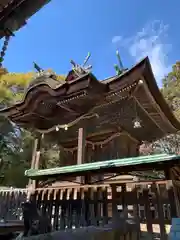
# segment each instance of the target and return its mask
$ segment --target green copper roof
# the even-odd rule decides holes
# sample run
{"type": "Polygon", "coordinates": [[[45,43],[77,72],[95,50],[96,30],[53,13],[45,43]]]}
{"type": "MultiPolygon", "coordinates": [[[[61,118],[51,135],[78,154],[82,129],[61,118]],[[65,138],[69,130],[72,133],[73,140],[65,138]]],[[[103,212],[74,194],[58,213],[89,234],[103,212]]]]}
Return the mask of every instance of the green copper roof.
{"type": "Polygon", "coordinates": [[[106,169],[106,173],[108,169],[125,167],[126,166],[137,166],[136,168],[136,172],[137,170],[138,165],[150,164],[157,163],[157,164],[169,161],[175,160],[179,160],[180,156],[175,155],[159,154],[157,155],[152,155],[135,157],[118,159],[105,161],[89,163],[82,164],[78,165],[74,165],[62,167],[53,168],[49,169],[41,170],[30,169],[25,171],[25,176],[26,176],[32,179],[38,179],[46,177],[54,177],[62,175],[74,175],[83,175],[88,172],[98,172],[98,170],[101,170],[106,169]]]}

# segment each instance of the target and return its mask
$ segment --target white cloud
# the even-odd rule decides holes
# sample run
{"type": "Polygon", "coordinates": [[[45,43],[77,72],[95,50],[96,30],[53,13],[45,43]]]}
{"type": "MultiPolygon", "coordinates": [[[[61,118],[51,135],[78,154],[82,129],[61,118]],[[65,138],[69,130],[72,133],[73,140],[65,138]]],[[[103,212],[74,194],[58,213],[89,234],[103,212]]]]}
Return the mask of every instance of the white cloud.
{"type": "Polygon", "coordinates": [[[113,37],[112,42],[113,43],[117,45],[117,47],[122,47],[126,48],[129,52],[129,54],[133,57],[135,61],[138,61],[144,57],[147,56],[151,59],[150,60],[154,74],[158,83],[160,84],[163,77],[170,71],[171,67],[171,66],[168,61],[167,55],[171,49],[171,44],[169,44],[165,43],[168,29],[168,26],[159,21],[155,21],[146,26],[139,32],[136,35],[132,37],[126,38],[121,37],[123,36],[117,36],[113,37]]]}
{"type": "Polygon", "coordinates": [[[122,39],[122,37],[117,35],[118,36],[114,36],[112,39],[112,43],[115,44],[121,41],[122,39]]]}

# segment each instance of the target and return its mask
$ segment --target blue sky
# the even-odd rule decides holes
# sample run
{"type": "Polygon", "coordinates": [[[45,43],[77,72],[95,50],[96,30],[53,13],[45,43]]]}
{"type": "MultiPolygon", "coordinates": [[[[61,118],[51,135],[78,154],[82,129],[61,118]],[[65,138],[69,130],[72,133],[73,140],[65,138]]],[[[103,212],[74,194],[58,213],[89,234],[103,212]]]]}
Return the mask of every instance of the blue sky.
{"type": "Polygon", "coordinates": [[[147,1],[141,0],[75,0],[53,0],[29,20],[27,25],[17,32],[15,36],[10,43],[8,51],[5,59],[4,66],[8,68],[9,72],[25,72],[34,70],[32,62],[36,61],[43,69],[50,68],[59,74],[65,74],[71,69],[70,58],[81,64],[88,52],[91,52],[91,58],[90,62],[93,66],[92,72],[100,79],[108,77],[115,74],[113,66],[117,61],[115,52],[118,47],[125,67],[129,67],[144,56],[149,55],[156,76],[158,81],[171,69],[172,64],[179,60],[180,52],[180,41],[179,22],[180,18],[179,14],[180,4],[179,0],[170,1],[156,0],[147,1]]]}

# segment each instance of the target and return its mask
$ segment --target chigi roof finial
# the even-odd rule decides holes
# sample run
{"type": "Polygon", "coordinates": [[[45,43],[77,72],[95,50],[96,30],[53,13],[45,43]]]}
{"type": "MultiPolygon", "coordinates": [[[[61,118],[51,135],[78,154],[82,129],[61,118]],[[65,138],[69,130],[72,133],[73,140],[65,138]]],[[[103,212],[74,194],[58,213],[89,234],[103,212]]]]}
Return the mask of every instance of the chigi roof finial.
{"type": "Polygon", "coordinates": [[[120,55],[118,50],[117,49],[116,54],[118,60],[118,64],[115,64],[114,67],[117,75],[121,75],[123,72],[127,70],[127,69],[124,68],[122,62],[120,55]]]}
{"type": "Polygon", "coordinates": [[[35,69],[40,73],[44,71],[41,67],[39,67],[37,63],[33,62],[34,66],[35,69]]]}
{"type": "Polygon", "coordinates": [[[34,79],[41,77],[46,77],[46,78],[50,77],[54,79],[55,81],[57,78],[57,76],[51,72],[47,70],[42,69],[37,63],[33,62],[34,66],[34,67],[37,71],[34,76],[34,79]]]}
{"type": "Polygon", "coordinates": [[[72,68],[72,69],[75,73],[76,74],[79,76],[81,76],[83,74],[90,72],[90,71],[92,67],[92,65],[90,65],[86,66],[87,63],[91,55],[89,52],[88,54],[84,60],[83,64],[80,65],[76,63],[76,62],[72,60],[70,61],[73,67],[72,68]]]}

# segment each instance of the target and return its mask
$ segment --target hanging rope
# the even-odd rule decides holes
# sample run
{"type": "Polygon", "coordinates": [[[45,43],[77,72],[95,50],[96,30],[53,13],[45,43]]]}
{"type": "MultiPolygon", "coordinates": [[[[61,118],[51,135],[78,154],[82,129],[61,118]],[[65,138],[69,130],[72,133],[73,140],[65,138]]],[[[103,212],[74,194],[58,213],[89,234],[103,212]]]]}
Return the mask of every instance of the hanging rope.
{"type": "MultiPolygon", "coordinates": [[[[95,141],[97,142],[86,140],[86,145],[91,145],[93,150],[95,149],[95,146],[100,146],[102,148],[107,144],[116,138],[120,136],[128,136],[130,137],[129,134],[123,131],[122,132],[118,132],[113,134],[109,137],[102,141],[95,141]]],[[[76,147],[71,148],[67,148],[63,147],[63,150],[67,152],[71,152],[72,153],[78,149],[77,145],[76,147]]],[[[133,141],[137,141],[136,140],[131,138],[133,141]]]]}
{"type": "Polygon", "coordinates": [[[2,49],[0,53],[0,68],[2,68],[3,60],[4,62],[4,57],[6,53],[8,45],[10,38],[9,34],[8,36],[5,36],[5,38],[2,49]]]}

